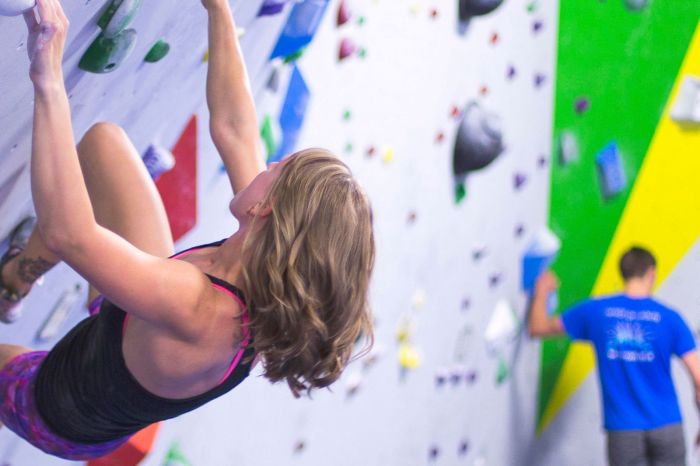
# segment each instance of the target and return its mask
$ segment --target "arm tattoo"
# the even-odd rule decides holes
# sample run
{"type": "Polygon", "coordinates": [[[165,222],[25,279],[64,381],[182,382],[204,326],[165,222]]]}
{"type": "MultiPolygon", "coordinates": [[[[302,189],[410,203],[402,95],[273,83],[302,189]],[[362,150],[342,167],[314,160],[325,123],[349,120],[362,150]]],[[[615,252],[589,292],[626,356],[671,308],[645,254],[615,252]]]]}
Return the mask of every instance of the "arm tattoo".
{"type": "Polygon", "coordinates": [[[18,275],[21,280],[27,284],[31,284],[51,269],[56,264],[51,263],[40,257],[35,258],[37,259],[20,258],[18,265],[18,275]]]}

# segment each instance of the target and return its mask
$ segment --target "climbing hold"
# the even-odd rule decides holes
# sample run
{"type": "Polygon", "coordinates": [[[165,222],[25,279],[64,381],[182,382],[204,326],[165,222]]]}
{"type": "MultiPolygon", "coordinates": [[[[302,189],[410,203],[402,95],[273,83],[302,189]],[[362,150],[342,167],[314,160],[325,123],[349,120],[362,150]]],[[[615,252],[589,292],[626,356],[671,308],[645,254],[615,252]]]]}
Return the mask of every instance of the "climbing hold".
{"type": "Polygon", "coordinates": [[[490,38],[490,42],[492,45],[496,45],[499,41],[499,35],[497,32],[493,32],[490,38]]]}
{"type": "Polygon", "coordinates": [[[142,159],[151,177],[155,181],[163,174],[174,168],[176,161],[174,156],[171,151],[161,146],[155,145],[150,145],[142,157],[142,159]]]}
{"type": "Polygon", "coordinates": [[[294,54],[306,46],[311,42],[319,27],[329,1],[327,0],[308,0],[295,3],[287,19],[287,21],[271,54],[270,58],[287,57],[294,54]]]}
{"type": "Polygon", "coordinates": [[[469,309],[471,305],[471,302],[469,298],[464,298],[461,303],[461,308],[463,311],[469,309]]]}
{"type": "Polygon", "coordinates": [[[513,180],[514,188],[517,190],[521,189],[525,184],[527,181],[527,177],[525,174],[521,173],[516,173],[513,178],[513,180]]]}
{"type": "Polygon", "coordinates": [[[532,0],[526,7],[526,11],[527,9],[528,13],[532,13],[536,11],[538,6],[538,1],[536,0],[532,0]]]}
{"type": "Polygon", "coordinates": [[[579,97],[575,102],[574,108],[577,114],[582,114],[588,111],[590,107],[590,102],[587,98],[583,97],[579,97]]]}
{"type": "Polygon", "coordinates": [[[436,371],[435,378],[435,383],[437,387],[441,387],[446,383],[449,376],[448,370],[445,368],[440,368],[436,371]]]}
{"type": "Polygon", "coordinates": [[[500,356],[498,364],[498,369],[496,379],[496,384],[499,385],[503,384],[509,376],[509,370],[506,361],[500,356]]]}
{"type": "Polygon", "coordinates": [[[625,5],[629,11],[640,11],[646,8],[649,4],[649,0],[625,0],[625,5]]]}
{"type": "Polygon", "coordinates": [[[357,394],[362,386],[363,378],[362,374],[356,371],[349,374],[347,378],[346,387],[346,393],[347,397],[351,397],[357,394]]]}
{"type": "Polygon", "coordinates": [[[466,380],[469,385],[473,384],[477,381],[478,377],[478,373],[474,370],[470,371],[466,374],[466,380]]]}
{"type": "Polygon", "coordinates": [[[417,213],[414,211],[410,211],[407,217],[407,222],[409,225],[413,225],[416,222],[417,218],[417,213]]]}
{"type": "Polygon", "coordinates": [[[458,28],[460,33],[465,33],[472,18],[476,16],[481,16],[490,13],[500,6],[503,2],[503,0],[459,0],[458,9],[458,28]]]}
{"type": "Polygon", "coordinates": [[[163,39],[159,39],[152,47],[147,54],[143,61],[150,63],[155,63],[161,60],[169,53],[170,49],[170,45],[163,39]]]}
{"type": "Polygon", "coordinates": [[[349,57],[354,54],[357,48],[350,38],[343,38],[339,46],[338,59],[341,61],[349,57]]]}
{"type": "Polygon", "coordinates": [[[682,123],[700,124],[700,77],[688,75],[684,77],[673,106],[670,112],[670,116],[674,121],[682,123]]]}
{"type": "Polygon", "coordinates": [[[430,13],[430,17],[433,19],[437,19],[439,15],[439,13],[437,9],[435,8],[431,8],[430,13]]]}
{"type": "Polygon", "coordinates": [[[537,33],[541,31],[544,25],[544,23],[540,20],[534,20],[532,24],[532,31],[533,33],[537,33]]]}
{"type": "Polygon", "coordinates": [[[444,143],[445,136],[444,132],[440,131],[439,131],[436,136],[435,138],[435,142],[439,144],[441,144],[443,141],[444,143]]]}
{"type": "Polygon", "coordinates": [[[459,366],[457,366],[452,369],[449,375],[449,379],[452,385],[454,386],[458,386],[461,382],[463,378],[464,374],[464,372],[463,367],[459,366]]]}
{"type": "Polygon", "coordinates": [[[288,154],[294,152],[305,119],[306,111],[310,97],[310,90],[298,67],[294,65],[287,89],[287,91],[279,118],[281,141],[277,148],[275,155],[268,162],[272,162],[280,160],[288,154]]]}
{"type": "Polygon", "coordinates": [[[484,96],[488,95],[489,91],[489,89],[486,85],[482,85],[479,90],[479,94],[482,96],[484,96]]]}
{"type": "Polygon", "coordinates": [[[474,261],[478,261],[482,259],[487,253],[487,249],[485,245],[476,245],[472,252],[472,258],[474,261]]]}
{"type": "Polygon", "coordinates": [[[383,148],[382,155],[382,161],[386,164],[393,162],[395,155],[395,150],[390,146],[386,146],[383,148]]]}
{"type": "Polygon", "coordinates": [[[409,343],[402,343],[399,348],[399,362],[402,369],[411,370],[417,369],[421,364],[421,355],[415,347],[409,343]]]}
{"type": "Polygon", "coordinates": [[[79,66],[82,70],[94,73],[108,73],[116,70],[131,53],[135,46],[137,36],[137,32],[132,29],[127,29],[112,37],[107,37],[101,33],[88,48],[79,62],[79,66]]]}
{"type": "Polygon", "coordinates": [[[510,304],[506,299],[499,299],[496,304],[490,320],[487,326],[484,337],[488,350],[496,354],[516,337],[520,330],[520,322],[514,310],[510,304]]]}
{"type": "Polygon", "coordinates": [[[166,454],[166,458],[163,466],[191,466],[191,464],[184,455],[181,450],[178,444],[173,444],[168,450],[166,454]]]}
{"type": "Polygon", "coordinates": [[[266,159],[269,163],[277,153],[279,142],[282,138],[281,134],[282,132],[277,122],[268,114],[265,114],[261,127],[261,138],[267,154],[266,159]]]}
{"type": "Polygon", "coordinates": [[[366,18],[363,16],[359,16],[357,22],[358,26],[363,26],[366,22],[366,18]]]}
{"type": "Polygon", "coordinates": [[[607,200],[622,192],[626,187],[627,183],[623,164],[616,142],[610,142],[596,157],[596,162],[603,195],[607,200]]]}
{"type": "Polygon", "coordinates": [[[536,88],[538,88],[542,86],[546,81],[546,77],[544,74],[540,73],[536,73],[534,77],[534,84],[536,88]]]}
{"type": "Polygon", "coordinates": [[[578,154],[579,154],[577,138],[571,131],[563,131],[559,138],[558,150],[559,154],[559,160],[561,165],[566,165],[578,159],[578,154]]]}
{"type": "Polygon", "coordinates": [[[207,49],[204,54],[202,59],[202,63],[207,63],[209,60],[209,50],[207,49]]]}
{"type": "Polygon", "coordinates": [[[281,13],[283,10],[285,5],[292,0],[265,0],[261,6],[257,16],[259,17],[264,16],[272,16],[281,13]]]}
{"type": "Polygon", "coordinates": [[[516,69],[513,65],[509,65],[507,69],[507,71],[506,75],[509,80],[511,80],[515,78],[517,74],[517,70],[516,69]]]}
{"type": "Polygon", "coordinates": [[[466,197],[467,194],[465,182],[466,181],[462,180],[458,182],[457,183],[455,187],[455,203],[458,204],[462,202],[466,197]]]}
{"type": "Polygon", "coordinates": [[[351,111],[349,109],[345,109],[343,113],[343,119],[344,121],[348,121],[351,119],[352,115],[351,111]]]}
{"type": "Polygon", "coordinates": [[[408,318],[404,318],[400,325],[396,335],[397,341],[400,343],[405,343],[409,341],[412,334],[415,330],[415,324],[408,318]]]}
{"type": "Polygon", "coordinates": [[[376,148],[373,146],[369,146],[365,154],[369,157],[373,157],[376,153],[376,148]]]}
{"type": "Polygon", "coordinates": [[[5,16],[15,16],[19,15],[35,6],[35,0],[0,0],[0,15],[5,16]]]}
{"type": "Polygon", "coordinates": [[[338,7],[337,18],[336,23],[337,21],[337,26],[341,26],[347,23],[351,18],[352,14],[347,4],[346,0],[341,0],[338,7]]]}
{"type": "Polygon", "coordinates": [[[266,84],[266,89],[276,94],[279,90],[281,82],[280,73],[281,75],[281,63],[276,60],[266,84]]]}
{"type": "Polygon", "coordinates": [[[298,440],[294,446],[294,452],[298,454],[302,453],[305,450],[306,446],[305,442],[302,440],[298,440]]]}
{"type": "Polygon", "coordinates": [[[469,449],[469,443],[467,440],[463,440],[459,445],[458,450],[458,454],[459,456],[463,456],[467,454],[469,449]]]}
{"type": "Polygon", "coordinates": [[[460,117],[461,116],[461,112],[459,107],[455,105],[453,105],[450,110],[450,115],[451,117],[456,119],[460,117]]]}
{"type": "Polygon", "coordinates": [[[429,450],[429,460],[433,461],[437,459],[439,457],[440,453],[440,451],[438,447],[436,446],[432,446],[429,450]]]}
{"type": "Polygon", "coordinates": [[[366,48],[362,47],[358,50],[357,54],[360,59],[365,59],[367,55],[367,51],[366,48]]]}
{"type": "Polygon", "coordinates": [[[301,48],[295,52],[288,55],[283,58],[283,63],[285,64],[289,64],[295,62],[300,58],[302,57],[305,51],[305,48],[301,48]]]}
{"type": "Polygon", "coordinates": [[[520,224],[518,224],[515,229],[515,234],[516,238],[519,238],[523,236],[526,230],[524,225],[520,224]]]}
{"type": "Polygon", "coordinates": [[[353,144],[351,142],[347,142],[344,149],[344,152],[348,154],[353,152],[354,148],[353,144]]]}
{"type": "Polygon", "coordinates": [[[502,275],[498,273],[494,273],[496,274],[492,274],[489,278],[489,285],[492,289],[496,287],[501,283],[502,279],[502,275]]]}
{"type": "Polygon", "coordinates": [[[114,38],[125,30],[133,20],[141,5],[143,0],[112,0],[105,11],[98,20],[98,25],[103,31],[104,37],[110,38],[114,38]]]}
{"type": "Polygon", "coordinates": [[[459,126],[453,152],[453,172],[455,177],[457,202],[461,201],[466,194],[465,180],[468,173],[484,168],[493,162],[504,150],[503,138],[499,118],[483,110],[478,103],[472,101],[464,109],[459,126]]]}
{"type": "Polygon", "coordinates": [[[545,168],[548,164],[548,159],[545,155],[541,155],[538,159],[538,167],[541,168],[545,168]]]}

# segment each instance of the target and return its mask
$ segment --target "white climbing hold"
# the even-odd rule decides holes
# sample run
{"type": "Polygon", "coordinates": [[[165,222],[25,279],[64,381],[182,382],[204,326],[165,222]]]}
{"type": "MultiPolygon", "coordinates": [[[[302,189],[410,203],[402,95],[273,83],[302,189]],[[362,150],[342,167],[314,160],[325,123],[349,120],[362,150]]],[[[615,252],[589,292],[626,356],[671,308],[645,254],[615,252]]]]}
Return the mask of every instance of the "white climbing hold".
{"type": "Polygon", "coordinates": [[[700,123],[700,77],[688,75],[684,77],[670,114],[671,117],[674,121],[686,123],[700,123]]]}
{"type": "Polygon", "coordinates": [[[15,16],[19,15],[35,6],[35,0],[0,0],[0,15],[7,16],[15,16]]]}

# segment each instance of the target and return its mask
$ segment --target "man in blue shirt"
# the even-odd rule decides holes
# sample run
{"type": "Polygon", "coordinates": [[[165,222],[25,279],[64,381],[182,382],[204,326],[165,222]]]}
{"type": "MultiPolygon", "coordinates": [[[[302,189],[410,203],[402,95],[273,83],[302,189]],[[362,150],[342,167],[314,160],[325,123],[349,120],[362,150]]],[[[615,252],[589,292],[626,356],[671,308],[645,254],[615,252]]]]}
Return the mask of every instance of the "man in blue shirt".
{"type": "Polygon", "coordinates": [[[655,300],[651,296],[656,276],[656,261],[650,252],[635,246],[625,253],[620,260],[620,270],[625,283],[624,293],[585,301],[565,311],[561,316],[549,316],[547,312],[547,298],[558,286],[557,278],[550,272],[545,272],[537,281],[529,320],[529,331],[532,336],[543,337],[566,334],[572,339],[591,341],[595,350],[603,402],[604,426],[607,432],[608,459],[611,466],[635,465],[676,466],[685,464],[685,447],[679,407],[671,375],[671,356],[678,356],[687,368],[695,386],[696,402],[700,402],[700,363],[692,333],[678,313],[655,300]]]}

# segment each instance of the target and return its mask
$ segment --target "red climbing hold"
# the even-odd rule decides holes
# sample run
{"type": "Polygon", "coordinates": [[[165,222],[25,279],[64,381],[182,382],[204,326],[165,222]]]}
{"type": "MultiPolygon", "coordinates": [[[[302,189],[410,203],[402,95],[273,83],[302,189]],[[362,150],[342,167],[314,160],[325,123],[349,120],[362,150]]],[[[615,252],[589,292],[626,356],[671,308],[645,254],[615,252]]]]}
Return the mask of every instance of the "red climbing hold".
{"type": "Polygon", "coordinates": [[[338,8],[337,19],[337,26],[341,26],[347,23],[351,19],[352,15],[349,9],[345,0],[341,0],[338,8]]]}
{"type": "Polygon", "coordinates": [[[351,56],[356,51],[356,47],[354,43],[348,38],[343,38],[340,44],[338,58],[339,56],[339,60],[343,60],[351,56]]]}
{"type": "Polygon", "coordinates": [[[498,33],[495,32],[491,34],[490,41],[492,45],[496,45],[497,44],[499,40],[499,36],[498,33]]]}

